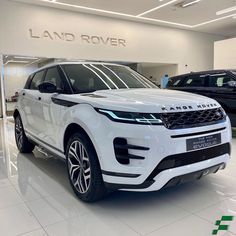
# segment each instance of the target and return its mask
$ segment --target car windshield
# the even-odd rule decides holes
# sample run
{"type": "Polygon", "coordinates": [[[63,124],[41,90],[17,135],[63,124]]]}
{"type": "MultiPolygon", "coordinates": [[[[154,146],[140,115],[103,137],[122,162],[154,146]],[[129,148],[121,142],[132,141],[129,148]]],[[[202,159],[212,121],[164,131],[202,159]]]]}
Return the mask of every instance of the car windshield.
{"type": "Polygon", "coordinates": [[[158,88],[155,85],[143,76],[129,68],[130,67],[108,64],[89,64],[67,64],[62,66],[68,78],[75,93],[84,93],[91,92],[99,90],[116,89],[144,88],[158,88]]]}

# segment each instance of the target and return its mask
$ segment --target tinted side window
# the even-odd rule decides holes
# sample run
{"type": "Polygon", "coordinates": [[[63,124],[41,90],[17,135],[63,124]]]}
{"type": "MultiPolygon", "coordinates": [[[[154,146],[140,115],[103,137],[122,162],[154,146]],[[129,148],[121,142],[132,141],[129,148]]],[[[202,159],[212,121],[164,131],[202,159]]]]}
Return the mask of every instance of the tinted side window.
{"type": "Polygon", "coordinates": [[[64,88],[62,80],[58,70],[56,67],[52,67],[54,68],[49,68],[46,73],[45,80],[45,82],[49,82],[55,85],[56,86],[58,91],[62,91],[64,88]]]}
{"type": "Polygon", "coordinates": [[[204,87],[206,78],[206,76],[196,75],[189,75],[191,76],[187,76],[184,82],[184,85],[182,86],[187,87],[204,87]]]}
{"type": "Polygon", "coordinates": [[[226,73],[222,73],[224,74],[212,74],[210,75],[209,86],[212,87],[228,87],[228,82],[233,81],[234,81],[233,79],[229,77],[226,73]]]}
{"type": "Polygon", "coordinates": [[[34,76],[32,80],[30,85],[30,89],[35,90],[39,89],[38,88],[38,86],[42,81],[44,73],[44,69],[43,71],[37,72],[34,76]]]}
{"type": "Polygon", "coordinates": [[[174,78],[169,78],[168,82],[167,87],[180,87],[184,78],[185,77],[172,77],[174,78]]]}

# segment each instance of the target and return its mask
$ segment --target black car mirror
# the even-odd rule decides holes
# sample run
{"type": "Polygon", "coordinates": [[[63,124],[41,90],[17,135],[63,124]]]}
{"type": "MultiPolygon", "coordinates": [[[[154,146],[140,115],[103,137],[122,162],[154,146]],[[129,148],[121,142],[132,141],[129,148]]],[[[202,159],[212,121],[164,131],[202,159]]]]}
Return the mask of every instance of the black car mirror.
{"type": "Polygon", "coordinates": [[[52,83],[48,82],[44,82],[40,84],[39,83],[38,90],[39,88],[39,92],[44,93],[56,93],[57,91],[57,87],[52,83]]]}
{"type": "Polygon", "coordinates": [[[229,87],[236,88],[236,81],[230,81],[227,83],[229,87]]]}

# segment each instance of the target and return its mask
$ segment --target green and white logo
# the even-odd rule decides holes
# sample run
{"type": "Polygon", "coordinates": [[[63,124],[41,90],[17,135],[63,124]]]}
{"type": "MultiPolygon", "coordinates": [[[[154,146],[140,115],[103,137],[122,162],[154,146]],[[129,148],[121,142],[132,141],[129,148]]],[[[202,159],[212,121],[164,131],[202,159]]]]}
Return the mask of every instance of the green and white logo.
{"type": "Polygon", "coordinates": [[[221,220],[217,220],[215,224],[217,227],[218,225],[218,228],[212,231],[212,235],[217,235],[219,231],[227,231],[229,228],[229,222],[233,221],[233,218],[235,217],[231,216],[223,216],[222,215],[221,220]]]}

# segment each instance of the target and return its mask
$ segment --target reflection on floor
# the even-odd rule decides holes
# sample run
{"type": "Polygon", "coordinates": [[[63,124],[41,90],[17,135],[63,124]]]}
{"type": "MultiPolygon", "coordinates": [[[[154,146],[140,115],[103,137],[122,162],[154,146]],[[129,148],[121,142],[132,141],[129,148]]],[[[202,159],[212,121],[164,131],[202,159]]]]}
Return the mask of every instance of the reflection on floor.
{"type": "MultiPolygon", "coordinates": [[[[214,223],[224,215],[231,215],[236,216],[236,138],[233,142],[232,160],[227,169],[216,174],[208,176],[197,182],[187,184],[174,188],[166,189],[158,192],[148,193],[115,192],[101,201],[91,204],[86,204],[76,199],[69,186],[64,162],[55,158],[47,158],[35,150],[33,154],[20,154],[16,147],[14,139],[14,124],[3,120],[0,125],[0,215],[1,235],[6,236],[24,235],[31,236],[40,236],[44,235],[55,236],[65,236],[69,235],[76,236],[133,236],[141,235],[158,236],[209,236],[216,227],[214,223]]],[[[236,219],[230,223],[229,231],[220,231],[217,235],[236,235],[236,219]]]]}

